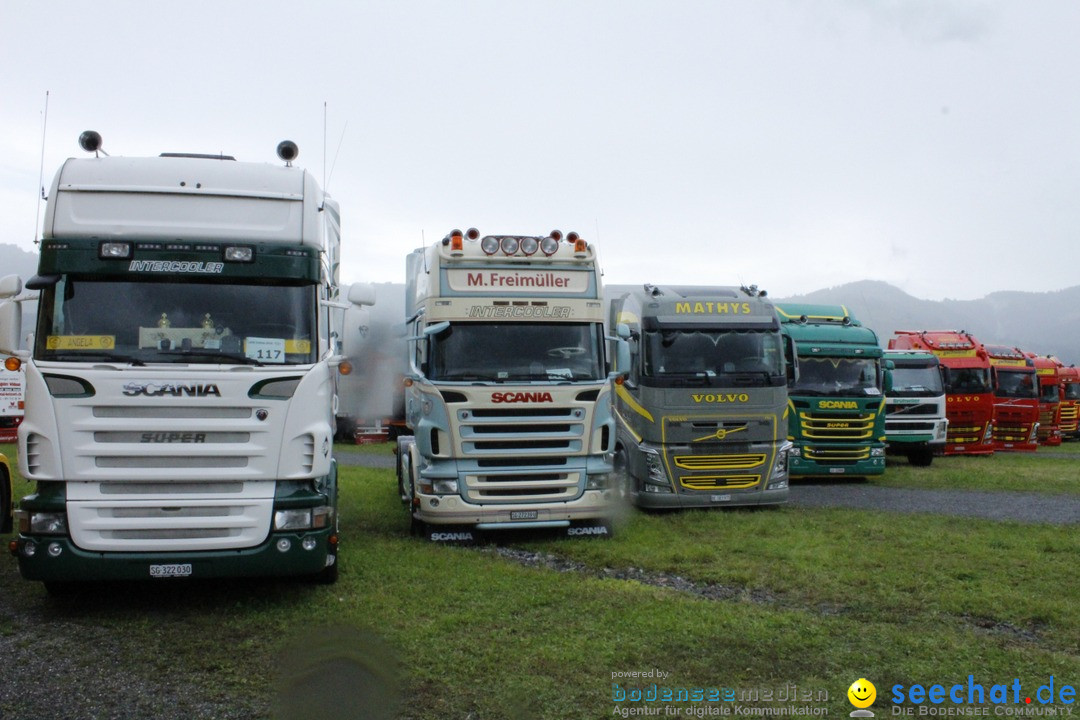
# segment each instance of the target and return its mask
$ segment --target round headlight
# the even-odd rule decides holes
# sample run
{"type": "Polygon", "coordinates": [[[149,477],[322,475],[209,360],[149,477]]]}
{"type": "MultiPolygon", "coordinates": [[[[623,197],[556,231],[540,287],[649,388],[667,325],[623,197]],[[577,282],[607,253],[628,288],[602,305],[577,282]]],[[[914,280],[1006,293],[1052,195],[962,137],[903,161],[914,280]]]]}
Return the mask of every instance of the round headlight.
{"type": "Polygon", "coordinates": [[[557,252],[559,245],[559,240],[550,236],[549,237],[543,238],[540,243],[540,250],[546,255],[550,256],[557,252]]]}
{"type": "Polygon", "coordinates": [[[519,242],[518,238],[511,236],[504,236],[500,242],[500,246],[503,252],[508,255],[512,255],[516,253],[519,247],[519,242]]]}
{"type": "Polygon", "coordinates": [[[520,249],[525,255],[530,256],[536,252],[539,246],[538,240],[534,237],[523,237],[520,241],[520,249]]]}
{"type": "Polygon", "coordinates": [[[486,255],[491,255],[498,251],[499,247],[499,239],[493,236],[485,236],[481,241],[481,248],[486,255]]]}

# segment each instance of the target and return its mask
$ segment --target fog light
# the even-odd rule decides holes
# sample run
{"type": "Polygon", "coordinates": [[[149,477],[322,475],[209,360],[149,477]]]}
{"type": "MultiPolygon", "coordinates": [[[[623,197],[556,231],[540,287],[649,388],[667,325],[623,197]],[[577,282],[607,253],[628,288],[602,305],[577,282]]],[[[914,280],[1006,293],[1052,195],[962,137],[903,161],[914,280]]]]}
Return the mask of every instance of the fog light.
{"type": "Polygon", "coordinates": [[[871,457],[885,457],[885,448],[871,448],[871,457]]]}
{"type": "Polygon", "coordinates": [[[311,551],[315,549],[317,545],[317,540],[313,537],[305,537],[302,541],[302,548],[306,551],[311,551]]]}
{"type": "Polygon", "coordinates": [[[778,490],[788,488],[789,485],[788,480],[784,479],[785,480],[780,480],[770,483],[767,487],[768,490],[778,490]]]}
{"type": "Polygon", "coordinates": [[[282,538],[277,541],[276,545],[277,551],[284,553],[289,551],[291,547],[291,541],[286,538],[282,538]]]}
{"type": "Polygon", "coordinates": [[[58,543],[54,542],[49,544],[48,549],[48,554],[52,557],[57,557],[61,555],[63,551],[63,547],[58,543]]]}
{"type": "Polygon", "coordinates": [[[25,557],[33,557],[36,553],[36,544],[30,541],[26,541],[23,546],[22,552],[25,557]]]}

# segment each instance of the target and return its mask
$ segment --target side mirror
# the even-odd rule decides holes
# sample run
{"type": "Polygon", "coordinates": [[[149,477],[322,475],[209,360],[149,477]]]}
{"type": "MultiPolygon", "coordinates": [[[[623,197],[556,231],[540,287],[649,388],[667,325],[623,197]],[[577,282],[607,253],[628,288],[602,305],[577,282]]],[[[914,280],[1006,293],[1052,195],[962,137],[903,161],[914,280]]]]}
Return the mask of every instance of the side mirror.
{"type": "Polygon", "coordinates": [[[788,388],[793,387],[799,381],[799,363],[797,350],[794,342],[791,337],[787,335],[783,335],[785,365],[785,369],[788,388]]]}
{"type": "Polygon", "coordinates": [[[372,284],[366,283],[355,283],[350,286],[347,297],[350,304],[371,306],[375,304],[376,297],[375,288],[372,284]]]}
{"type": "Polygon", "coordinates": [[[15,297],[22,291],[23,285],[21,278],[17,275],[9,275],[0,279],[0,299],[7,299],[15,297]]]}
{"type": "Polygon", "coordinates": [[[616,328],[616,334],[618,338],[625,340],[630,340],[631,334],[629,327],[626,323],[619,323],[616,328]]]}
{"type": "Polygon", "coordinates": [[[9,299],[0,303],[0,354],[19,355],[19,350],[22,320],[21,305],[13,300],[9,299]]]}
{"type": "MultiPolygon", "coordinates": [[[[629,375],[631,366],[631,358],[629,345],[626,339],[620,337],[614,338],[615,360],[614,367],[609,374],[609,378],[625,377],[629,375]]],[[[620,324],[619,328],[625,328],[625,325],[620,324]]]]}

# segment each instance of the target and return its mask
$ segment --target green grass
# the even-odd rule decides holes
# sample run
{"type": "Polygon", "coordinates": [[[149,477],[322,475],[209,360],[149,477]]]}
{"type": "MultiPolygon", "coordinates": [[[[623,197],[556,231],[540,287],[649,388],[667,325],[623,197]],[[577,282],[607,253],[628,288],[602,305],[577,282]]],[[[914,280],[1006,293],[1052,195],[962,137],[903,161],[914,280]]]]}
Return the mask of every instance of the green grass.
{"type": "Polygon", "coordinates": [[[1057,447],[1041,447],[1034,453],[996,453],[991,456],[960,456],[936,457],[930,467],[916,467],[909,465],[905,459],[889,456],[886,473],[868,479],[871,484],[890,487],[937,489],[997,490],[1057,494],[1080,494],[1080,443],[1067,443],[1057,447]]]}
{"type": "MultiPolygon", "coordinates": [[[[893,684],[961,682],[970,674],[988,685],[1017,678],[1032,691],[1053,675],[1062,683],[1080,683],[1080,578],[1076,572],[1080,534],[1069,528],[843,510],[786,508],[655,514],[631,511],[613,539],[557,540],[503,536],[501,541],[576,568],[566,572],[520,564],[499,554],[497,545],[468,548],[432,546],[409,536],[390,470],[342,469],[342,573],[338,585],[326,587],[293,582],[151,585],[117,593],[104,588],[70,601],[50,601],[38,585],[17,581],[11,560],[0,575],[7,602],[26,607],[46,606],[48,622],[107,628],[126,667],[152,678],[179,673],[204,695],[229,698],[256,717],[267,715],[276,692],[301,693],[314,678],[344,694],[363,686],[363,669],[402,689],[402,718],[611,718],[611,673],[655,669],[669,673],[668,686],[827,690],[830,716],[851,712],[844,693],[852,681],[865,676],[878,687],[877,713],[889,713],[884,697],[893,684]],[[311,666],[335,669],[312,675],[311,666]]],[[[25,632],[10,621],[0,620],[0,636],[25,632]]],[[[91,666],[101,649],[87,646],[85,663],[91,666]]]]}

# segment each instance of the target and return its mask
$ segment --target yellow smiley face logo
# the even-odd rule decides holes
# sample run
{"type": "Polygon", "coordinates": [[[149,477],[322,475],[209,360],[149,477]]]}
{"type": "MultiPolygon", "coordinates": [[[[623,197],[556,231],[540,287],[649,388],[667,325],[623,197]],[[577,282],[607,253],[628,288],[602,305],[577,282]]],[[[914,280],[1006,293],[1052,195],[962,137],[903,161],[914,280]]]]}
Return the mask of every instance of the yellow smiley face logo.
{"type": "Polygon", "coordinates": [[[847,693],[849,700],[854,707],[862,709],[871,706],[876,698],[876,689],[874,685],[864,678],[860,678],[850,686],[847,693]]]}

